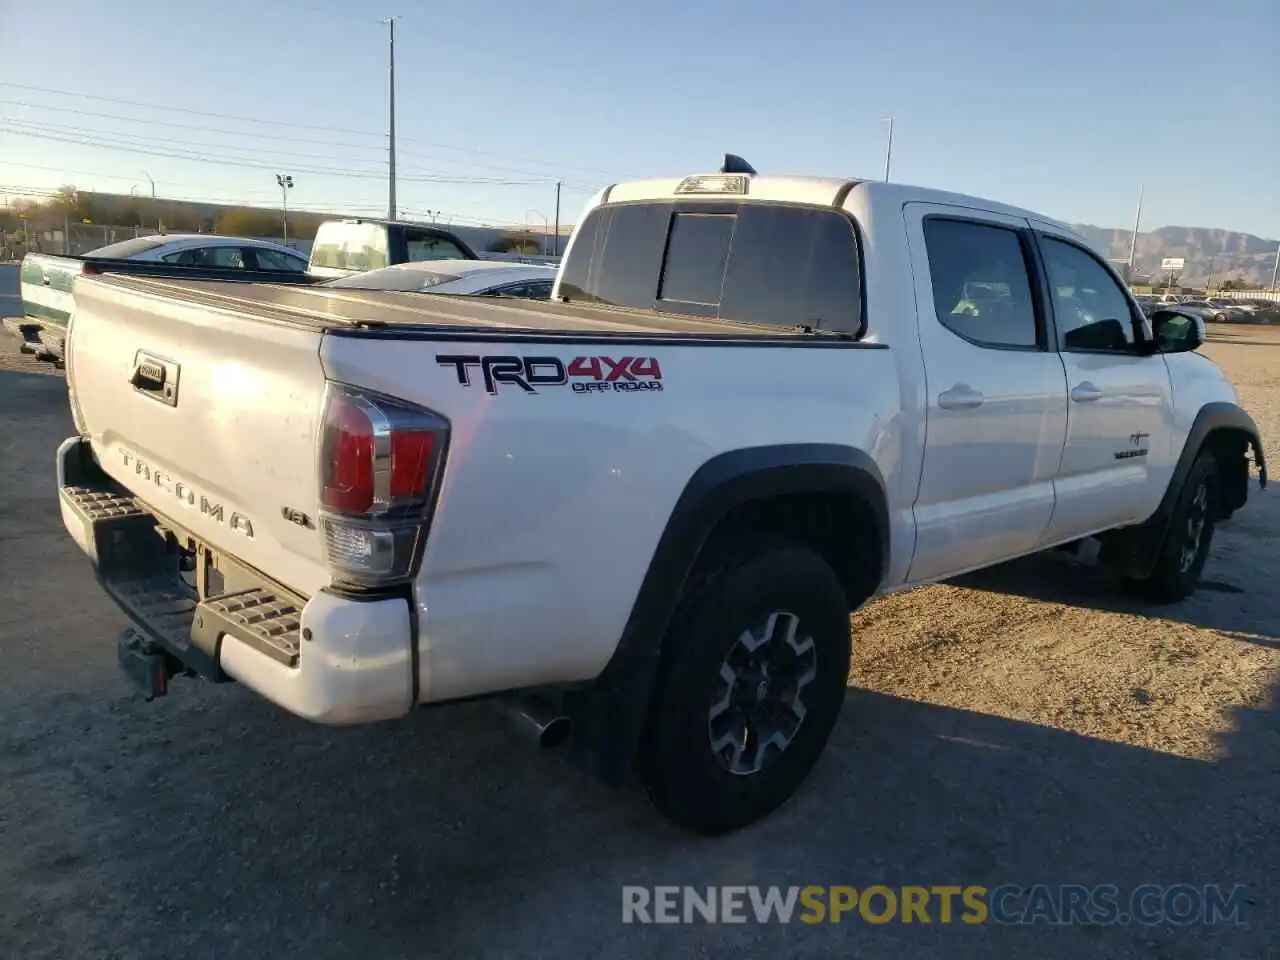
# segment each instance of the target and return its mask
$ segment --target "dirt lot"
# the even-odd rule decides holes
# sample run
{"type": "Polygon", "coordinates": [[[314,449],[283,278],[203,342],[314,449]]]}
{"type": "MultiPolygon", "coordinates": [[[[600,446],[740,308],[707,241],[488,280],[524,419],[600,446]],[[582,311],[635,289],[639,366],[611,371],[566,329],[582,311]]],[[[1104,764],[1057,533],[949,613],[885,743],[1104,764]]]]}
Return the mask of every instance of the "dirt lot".
{"type": "MultiPolygon", "coordinates": [[[[71,430],[62,378],[9,353],[0,381],[0,956],[141,958],[812,956],[1027,958],[1255,958],[1280,956],[1280,587],[1280,497],[1268,489],[1219,532],[1203,590],[1191,601],[1159,611],[1125,602],[1092,568],[1061,556],[1030,558],[962,581],[880,600],[854,616],[855,666],[845,712],[826,757],[799,798],[766,822],[731,838],[697,842],[659,821],[636,795],[616,795],[526,747],[482,704],[425,712],[386,727],[332,731],[296,721],[234,686],[183,685],[163,702],[141,704],[117,674],[112,640],[123,619],[95,587],[87,563],[61,531],[53,494],[53,448],[71,430]],[[620,922],[622,884],[735,884],[985,884],[1244,884],[1244,925],[994,926],[891,924],[624,926],[620,922]]],[[[1280,330],[1228,328],[1205,351],[1227,369],[1280,461],[1280,330]]]]}

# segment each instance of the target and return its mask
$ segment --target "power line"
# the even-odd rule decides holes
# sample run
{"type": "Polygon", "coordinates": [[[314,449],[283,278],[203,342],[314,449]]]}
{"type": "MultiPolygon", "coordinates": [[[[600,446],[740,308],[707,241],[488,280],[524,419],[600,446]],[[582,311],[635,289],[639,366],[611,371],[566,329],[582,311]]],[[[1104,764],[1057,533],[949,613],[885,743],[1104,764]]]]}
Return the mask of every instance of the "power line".
{"type": "Polygon", "coordinates": [[[202,124],[189,124],[176,121],[131,117],[73,108],[11,100],[0,100],[0,106],[10,106],[59,112],[110,120],[201,131],[208,133],[219,133],[240,137],[320,145],[328,147],[345,147],[364,150],[381,151],[383,146],[371,143],[354,143],[315,138],[286,136],[278,133],[262,133],[215,128],[202,124]]]}
{"type": "MultiPolygon", "coordinates": [[[[59,124],[40,123],[4,117],[0,121],[35,134],[82,137],[130,146],[150,147],[160,143],[162,150],[175,143],[173,136],[153,136],[137,133],[94,130],[59,124]]],[[[265,149],[254,146],[233,146],[201,139],[183,137],[182,148],[211,147],[223,150],[253,151],[251,156],[275,156],[294,159],[315,160],[316,152],[265,149]]],[[[352,161],[369,165],[368,172],[374,172],[378,166],[377,158],[364,158],[352,161]]]]}
{"type": "MultiPolygon", "coordinates": [[[[145,124],[150,127],[160,126],[262,140],[316,145],[330,149],[337,148],[370,151],[378,155],[376,162],[380,163],[384,147],[378,145],[302,137],[214,128],[201,124],[190,124],[173,121],[150,120],[64,107],[55,107],[10,100],[0,100],[0,106],[14,106],[41,110],[45,109],[119,122],[145,124]]],[[[103,131],[93,128],[81,128],[68,125],[9,117],[0,119],[25,125],[47,127],[56,131],[91,136],[104,136],[171,143],[172,137],[156,137],[124,131],[103,131]]],[[[503,172],[524,174],[547,183],[559,179],[538,171],[472,160],[467,160],[469,166],[503,172]]],[[[401,157],[424,160],[431,163],[458,163],[462,161],[432,156],[423,153],[398,151],[401,157]]],[[[269,152],[275,155],[313,159],[314,155],[282,151],[262,151],[253,146],[255,152],[269,152]]],[[[593,193],[598,186],[578,182],[573,187],[593,193]]],[[[224,144],[201,141],[213,146],[229,148],[224,144]]],[[[372,156],[368,162],[375,162],[372,156]]]]}
{"type": "MultiPolygon", "coordinates": [[[[375,137],[382,141],[385,134],[364,130],[306,124],[281,120],[268,120],[182,107],[174,107],[151,103],[9,82],[0,80],[0,87],[111,103],[128,106],[222,119],[268,126],[274,129],[285,127],[333,133],[343,133],[358,136],[375,137]]],[[[508,158],[519,162],[561,169],[600,174],[611,176],[616,175],[601,168],[593,168],[523,157],[512,156],[508,158]]],[[[485,156],[508,156],[490,151],[440,142],[416,137],[401,137],[405,142],[415,142],[438,148],[485,156]]]]}
{"type": "Polygon", "coordinates": [[[366,25],[378,24],[380,20],[353,15],[348,12],[342,12],[308,3],[301,3],[296,0],[281,0],[282,4],[288,7],[291,12],[295,12],[300,8],[312,12],[336,18],[351,23],[358,23],[366,25]]]}
{"type": "Polygon", "coordinates": [[[4,81],[0,81],[0,86],[30,91],[144,108],[251,123],[275,127],[282,126],[326,132],[332,132],[381,137],[381,134],[344,128],[304,124],[280,120],[266,120],[209,111],[202,111],[184,107],[173,107],[156,104],[98,95],[52,89],[4,81]]]}
{"type": "MultiPolygon", "coordinates": [[[[244,168],[274,170],[277,164],[260,162],[250,158],[216,158],[194,153],[143,147],[132,144],[113,143],[106,140],[38,132],[20,128],[0,127],[0,130],[14,135],[150,156],[244,168]]],[[[433,183],[461,185],[546,185],[549,180],[513,179],[419,175],[407,175],[400,178],[408,182],[433,183]]],[[[298,171],[314,175],[358,179],[383,179],[380,173],[355,171],[348,169],[298,166],[298,171]]]]}

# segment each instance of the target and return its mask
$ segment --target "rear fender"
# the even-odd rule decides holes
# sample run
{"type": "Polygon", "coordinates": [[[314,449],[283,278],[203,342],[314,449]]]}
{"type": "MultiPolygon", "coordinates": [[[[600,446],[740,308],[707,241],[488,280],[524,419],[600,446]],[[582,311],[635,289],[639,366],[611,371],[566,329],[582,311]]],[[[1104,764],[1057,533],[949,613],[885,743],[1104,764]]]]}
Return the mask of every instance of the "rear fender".
{"type": "MultiPolygon", "coordinates": [[[[600,676],[588,686],[565,695],[566,710],[574,722],[573,760],[607,782],[618,783],[627,777],[639,743],[663,650],[663,641],[674,614],[720,523],[736,510],[758,501],[805,494],[848,496],[873,515],[878,546],[876,567],[857,590],[869,596],[883,580],[888,563],[889,523],[884,481],[874,461],[865,452],[833,444],[791,444],[732,451],[712,458],[693,475],[676,504],[661,537],[616,650],[600,676]]],[[[850,597],[852,607],[866,597],[850,597]]]]}

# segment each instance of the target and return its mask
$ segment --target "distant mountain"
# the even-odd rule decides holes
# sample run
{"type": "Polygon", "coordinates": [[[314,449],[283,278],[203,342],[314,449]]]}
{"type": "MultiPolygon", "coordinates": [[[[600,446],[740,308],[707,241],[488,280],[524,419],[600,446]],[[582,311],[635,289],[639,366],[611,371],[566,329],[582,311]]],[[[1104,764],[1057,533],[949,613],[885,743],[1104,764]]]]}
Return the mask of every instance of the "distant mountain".
{"type": "MultiPolygon", "coordinates": [[[[1135,255],[1135,275],[1147,275],[1158,283],[1163,277],[1160,267],[1163,258],[1182,258],[1187,262],[1176,280],[1185,285],[1201,286],[1211,279],[1215,285],[1226,279],[1245,284],[1270,285],[1279,241],[1264,239],[1254,235],[1210,228],[1167,226],[1148,232],[1139,232],[1135,255]]],[[[1132,231],[1077,224],[1077,228],[1092,245],[1111,259],[1128,260],[1132,231]]]]}

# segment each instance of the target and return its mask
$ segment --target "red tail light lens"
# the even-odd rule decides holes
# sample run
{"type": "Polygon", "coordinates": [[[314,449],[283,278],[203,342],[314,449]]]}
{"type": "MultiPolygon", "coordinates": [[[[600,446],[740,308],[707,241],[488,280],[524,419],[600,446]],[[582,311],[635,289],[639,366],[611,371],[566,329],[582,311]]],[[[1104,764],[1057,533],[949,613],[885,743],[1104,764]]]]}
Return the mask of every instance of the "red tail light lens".
{"type": "Polygon", "coordinates": [[[435,434],[426,430],[397,430],[391,434],[389,493],[392,499],[419,498],[424,495],[433,452],[435,434]]]}
{"type": "Polygon", "coordinates": [[[326,413],[322,452],[322,479],[321,500],[324,506],[347,513],[364,514],[371,510],[374,500],[374,472],[375,456],[373,424],[368,414],[349,396],[334,393],[326,413]]]}
{"type": "Polygon", "coordinates": [[[321,523],[328,563],[335,581],[352,587],[380,587],[406,581],[414,574],[425,538],[432,503],[447,444],[448,423],[430,411],[397,400],[330,383],[326,400],[319,452],[321,523]]]}

